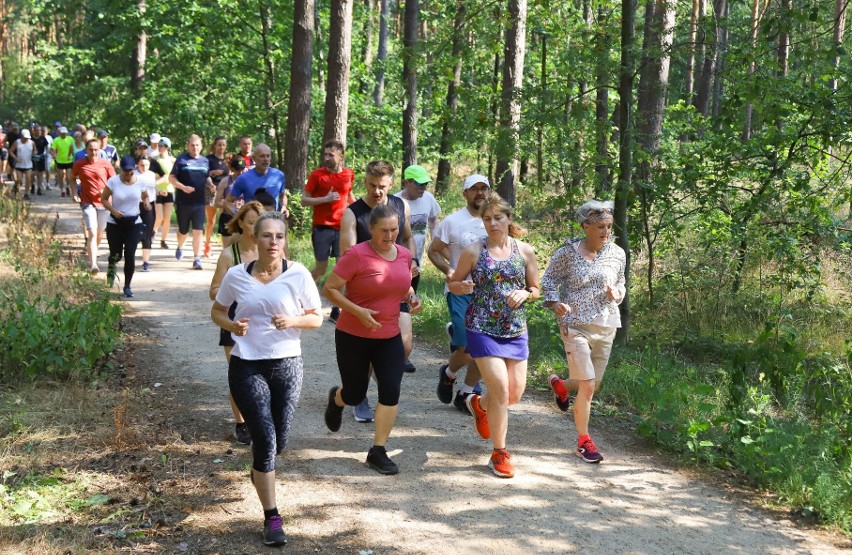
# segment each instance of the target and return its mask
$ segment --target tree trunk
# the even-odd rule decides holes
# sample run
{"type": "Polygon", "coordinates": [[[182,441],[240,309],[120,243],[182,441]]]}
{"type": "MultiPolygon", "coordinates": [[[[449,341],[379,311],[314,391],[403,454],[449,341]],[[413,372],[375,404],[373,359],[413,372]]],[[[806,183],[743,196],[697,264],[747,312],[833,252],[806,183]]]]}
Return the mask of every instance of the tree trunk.
{"type": "Polygon", "coordinates": [[[447,108],[443,120],[439,152],[439,161],[436,182],[436,190],[441,193],[447,189],[451,170],[449,156],[453,149],[453,137],[452,128],[458,109],[458,95],[457,90],[461,82],[462,55],[461,55],[465,40],[464,29],[464,24],[467,12],[463,0],[457,0],[456,11],[452,39],[453,77],[449,84],[446,99],[447,108]]]}
{"type": "Polygon", "coordinates": [[[262,54],[266,78],[265,101],[267,116],[270,120],[267,130],[267,135],[274,146],[275,162],[279,168],[283,167],[284,159],[283,144],[280,134],[280,117],[274,100],[276,95],[275,72],[274,60],[271,45],[272,15],[268,4],[260,4],[260,15],[262,50],[262,54]]]}
{"type": "Polygon", "coordinates": [[[712,116],[719,126],[722,124],[718,119],[721,113],[723,101],[723,89],[724,81],[722,77],[725,73],[729,43],[729,30],[727,25],[730,8],[730,3],[726,1],[721,25],[719,31],[719,49],[715,71],[712,99],[712,116]]]}
{"type": "Polygon", "coordinates": [[[622,0],[621,51],[619,90],[619,176],[615,198],[614,227],[616,242],[625,252],[627,259],[625,270],[626,294],[619,307],[622,326],[617,332],[616,341],[621,345],[628,343],[631,321],[630,284],[630,273],[631,253],[628,235],[627,221],[628,199],[631,192],[631,174],[633,162],[632,157],[631,120],[634,65],[633,49],[636,0],[622,0]]]}
{"type": "MultiPolygon", "coordinates": [[[[748,74],[750,78],[756,71],[756,61],[759,30],[759,26],[765,9],[768,4],[768,0],[766,0],[766,4],[762,7],[763,0],[753,0],[751,14],[751,21],[750,44],[751,48],[750,57],[751,60],[748,67],[748,74]]],[[[749,141],[751,137],[753,113],[753,105],[748,101],[745,106],[745,113],[742,140],[744,143],[749,141]]],[[[841,2],[846,0],[837,0],[841,2]]]]}
{"type": "Polygon", "coordinates": [[[715,32],[713,45],[708,52],[706,52],[700,80],[698,82],[698,86],[694,104],[698,112],[705,116],[709,114],[710,102],[714,79],[717,73],[717,64],[721,49],[721,43],[720,39],[721,31],[721,22],[726,11],[727,0],[715,0],[714,3],[715,32]]]}
{"type": "Polygon", "coordinates": [[[416,61],[417,57],[418,36],[419,28],[419,0],[405,0],[405,15],[403,45],[403,76],[405,84],[405,103],[403,113],[402,130],[403,168],[417,163],[417,65],[416,61]]]}
{"type": "Polygon", "coordinates": [[[364,67],[369,71],[372,65],[373,59],[373,45],[374,33],[375,17],[377,9],[377,5],[376,0],[364,0],[364,4],[368,15],[364,19],[364,24],[365,42],[363,54],[364,67]]]}
{"type": "MultiPolygon", "coordinates": [[[[777,65],[776,74],[780,81],[788,75],[789,67],[789,58],[791,43],[791,38],[789,18],[792,7],[792,0],[780,0],[778,18],[780,29],[778,37],[777,56],[777,65]]],[[[780,116],[776,118],[776,125],[779,130],[783,128],[783,120],[780,116]]]]}
{"type": "Polygon", "coordinates": [[[596,173],[595,189],[596,197],[601,198],[604,193],[608,193],[611,187],[611,171],[609,147],[610,126],[609,117],[609,75],[607,69],[607,61],[609,57],[609,46],[605,31],[605,9],[602,5],[598,7],[598,31],[595,35],[596,79],[597,88],[595,114],[596,152],[595,175],[596,173]]]}
{"type": "MultiPolygon", "coordinates": [[[[540,83],[539,108],[540,114],[546,113],[547,97],[547,33],[541,32],[541,50],[540,83]]],[[[537,140],[536,163],[537,181],[539,188],[544,187],[544,177],[545,173],[544,168],[544,123],[540,121],[536,123],[537,131],[537,140]]]]}
{"type": "Polygon", "coordinates": [[[294,7],[291,66],[290,71],[290,90],[288,106],[288,118],[285,139],[285,159],[284,170],[288,180],[288,189],[302,190],[307,179],[308,151],[311,109],[311,90],[314,31],[314,0],[296,0],[294,7]]]}
{"type": "Polygon", "coordinates": [[[375,106],[381,107],[383,102],[383,98],[385,74],[385,65],[387,57],[388,36],[389,0],[380,0],[381,11],[380,16],[380,25],[378,49],[376,63],[376,71],[375,75],[376,79],[373,96],[375,106]]]}
{"type": "Polygon", "coordinates": [[[684,96],[687,102],[691,102],[694,89],[694,73],[696,54],[696,45],[698,34],[698,24],[701,4],[701,0],[693,0],[690,21],[689,33],[688,54],[685,72],[684,96]]]}
{"type": "Polygon", "coordinates": [[[516,201],[516,188],[519,175],[518,146],[521,108],[520,101],[520,93],[522,86],[526,36],[527,0],[508,0],[508,11],[510,18],[505,40],[500,125],[495,173],[495,180],[498,184],[498,193],[513,206],[516,201]]]}
{"type": "Polygon", "coordinates": [[[131,63],[131,89],[135,98],[140,99],[143,95],[143,87],[147,54],[147,34],[145,28],[145,24],[146,0],[138,0],[137,8],[139,17],[138,23],[139,27],[139,31],[136,37],[134,53],[131,63]]]}
{"type": "MultiPolygon", "coordinates": [[[[426,79],[425,85],[419,92],[421,99],[421,110],[423,118],[428,118],[431,116],[432,94],[435,79],[426,79]]],[[[433,49],[425,48],[425,65],[421,70],[421,75],[430,75],[433,71],[434,58],[433,49]]],[[[429,43],[430,28],[427,21],[423,20],[420,24],[420,43],[429,43]]]]}
{"type": "MultiPolygon", "coordinates": [[[[492,123],[492,129],[498,127],[498,113],[500,104],[498,94],[498,89],[500,82],[500,74],[501,62],[499,53],[495,53],[492,71],[491,109],[492,123]]],[[[488,154],[488,176],[491,183],[495,184],[494,167],[494,149],[489,149],[488,154]]]]}
{"type": "Polygon", "coordinates": [[[329,40],[328,77],[324,113],[324,123],[323,144],[331,140],[338,140],[345,144],[347,137],[351,40],[353,0],[332,0],[331,5],[329,40]]]}
{"type": "MultiPolygon", "coordinates": [[[[843,41],[845,26],[846,10],[849,0],[835,0],[834,24],[833,31],[833,45],[835,49],[835,55],[832,63],[835,70],[839,69],[840,63],[840,52],[839,50],[842,45],[843,41]]],[[[837,78],[835,77],[830,80],[829,87],[833,90],[837,91],[837,78]]]]}

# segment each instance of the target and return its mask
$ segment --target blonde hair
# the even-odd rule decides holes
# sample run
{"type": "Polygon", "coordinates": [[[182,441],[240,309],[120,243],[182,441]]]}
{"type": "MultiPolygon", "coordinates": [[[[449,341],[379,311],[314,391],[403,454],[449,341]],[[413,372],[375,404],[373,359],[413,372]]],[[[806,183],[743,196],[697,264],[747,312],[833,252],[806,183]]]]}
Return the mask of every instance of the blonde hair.
{"type": "Polygon", "coordinates": [[[232,219],[225,225],[225,229],[232,234],[241,233],[239,234],[245,233],[241,226],[240,222],[250,210],[254,210],[259,216],[264,213],[264,209],[261,203],[253,200],[245,203],[238,211],[232,219]]]}
{"type": "Polygon", "coordinates": [[[519,238],[527,235],[528,231],[514,221],[514,211],[511,205],[501,197],[496,192],[492,192],[484,202],[481,213],[484,215],[487,210],[495,214],[504,214],[509,217],[510,221],[509,226],[509,236],[515,238],[519,238]]]}
{"type": "Polygon", "coordinates": [[[577,209],[576,215],[579,223],[594,223],[609,217],[613,217],[614,203],[610,201],[589,200],[577,209]]]}

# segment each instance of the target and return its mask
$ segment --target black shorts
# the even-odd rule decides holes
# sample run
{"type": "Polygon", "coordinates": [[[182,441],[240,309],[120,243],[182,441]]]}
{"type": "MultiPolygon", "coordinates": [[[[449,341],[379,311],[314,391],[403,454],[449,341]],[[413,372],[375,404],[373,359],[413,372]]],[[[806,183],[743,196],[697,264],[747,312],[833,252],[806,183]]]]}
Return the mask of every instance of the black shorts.
{"type": "Polygon", "coordinates": [[[4,161],[8,159],[8,149],[6,148],[0,148],[0,161],[4,161]]]}
{"type": "Polygon", "coordinates": [[[33,160],[33,167],[34,171],[38,172],[42,172],[47,171],[46,168],[46,161],[45,157],[42,157],[37,160],[33,160]]]}
{"type": "MultiPolygon", "coordinates": [[[[220,327],[220,334],[219,345],[224,347],[225,346],[233,347],[235,343],[231,332],[224,329],[220,327]]],[[[237,306],[236,301],[229,307],[228,314],[230,319],[232,320],[235,318],[235,314],[237,306]]]]}
{"type": "Polygon", "coordinates": [[[226,237],[231,236],[231,233],[226,229],[226,225],[230,222],[233,216],[224,212],[219,215],[218,228],[218,232],[222,237],[226,237]]]}
{"type": "Polygon", "coordinates": [[[57,169],[63,169],[65,170],[72,169],[73,165],[73,162],[67,163],[55,162],[55,165],[57,169]]]}
{"type": "Polygon", "coordinates": [[[174,194],[171,192],[164,196],[157,194],[156,199],[156,204],[159,204],[174,203],[174,194]]]}
{"type": "Polygon", "coordinates": [[[27,172],[31,172],[32,170],[32,168],[15,168],[16,170],[17,171],[25,173],[27,172]]]}
{"type": "Polygon", "coordinates": [[[204,202],[196,204],[177,204],[176,208],[178,225],[178,230],[180,234],[184,235],[188,234],[190,227],[194,230],[203,230],[206,221],[205,206],[204,202]]]}
{"type": "Polygon", "coordinates": [[[313,226],[312,233],[312,242],[315,260],[319,262],[325,262],[331,257],[337,259],[340,255],[339,251],[340,237],[340,231],[331,227],[322,225],[313,226]]]}
{"type": "Polygon", "coordinates": [[[335,350],[343,391],[342,395],[344,403],[351,406],[357,405],[366,395],[369,383],[371,366],[377,384],[379,403],[388,406],[396,406],[399,400],[404,360],[403,346],[400,334],[387,339],[363,338],[335,329],[335,350]]]}

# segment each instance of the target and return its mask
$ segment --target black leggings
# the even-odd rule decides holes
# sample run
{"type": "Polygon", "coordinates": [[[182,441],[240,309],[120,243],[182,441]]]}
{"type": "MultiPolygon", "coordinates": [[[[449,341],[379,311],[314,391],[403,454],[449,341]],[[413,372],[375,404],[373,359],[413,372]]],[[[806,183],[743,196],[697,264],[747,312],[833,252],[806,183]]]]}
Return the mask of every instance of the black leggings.
{"type": "Polygon", "coordinates": [[[228,376],[229,387],[234,401],[244,418],[252,439],[253,469],[259,472],[272,472],[275,468],[275,457],[284,451],[289,438],[291,423],[299,400],[303,375],[303,361],[301,356],[278,359],[256,360],[245,360],[231,355],[228,376]]]}
{"type": "Polygon", "coordinates": [[[129,287],[135,271],[135,254],[144,230],[144,224],[135,222],[137,216],[129,216],[119,219],[115,223],[107,222],[106,232],[110,253],[108,261],[110,269],[114,271],[123,254],[125,260],[124,271],[124,286],[129,287]]]}
{"type": "Polygon", "coordinates": [[[366,396],[369,380],[371,364],[378,388],[378,402],[386,406],[396,406],[399,400],[404,361],[404,352],[400,333],[390,339],[378,339],[358,337],[339,330],[335,330],[336,355],[343,389],[342,398],[345,404],[353,406],[358,405],[366,396]]]}
{"type": "Polygon", "coordinates": [[[145,228],[142,235],[141,241],[143,249],[152,249],[152,240],[155,234],[154,229],[155,217],[154,204],[151,204],[150,210],[146,210],[144,207],[144,203],[140,203],[140,215],[145,228]]]}

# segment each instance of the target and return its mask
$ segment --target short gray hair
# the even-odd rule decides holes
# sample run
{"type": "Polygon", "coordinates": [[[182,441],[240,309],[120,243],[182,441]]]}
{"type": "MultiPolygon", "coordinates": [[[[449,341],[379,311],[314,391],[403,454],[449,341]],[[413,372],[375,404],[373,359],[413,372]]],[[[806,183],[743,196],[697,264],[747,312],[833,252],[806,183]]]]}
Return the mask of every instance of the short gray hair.
{"type": "Polygon", "coordinates": [[[614,208],[614,203],[610,201],[589,200],[576,210],[577,220],[581,223],[593,223],[601,220],[607,217],[612,217],[614,208]]]}
{"type": "Polygon", "coordinates": [[[273,220],[280,221],[284,226],[286,234],[288,228],[286,218],[283,213],[276,211],[265,211],[267,212],[262,212],[258,218],[255,222],[253,230],[256,237],[259,235],[259,231],[261,226],[264,221],[269,220],[273,220]]]}

